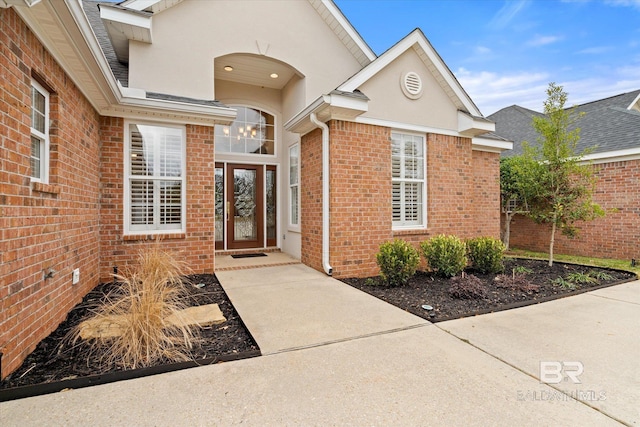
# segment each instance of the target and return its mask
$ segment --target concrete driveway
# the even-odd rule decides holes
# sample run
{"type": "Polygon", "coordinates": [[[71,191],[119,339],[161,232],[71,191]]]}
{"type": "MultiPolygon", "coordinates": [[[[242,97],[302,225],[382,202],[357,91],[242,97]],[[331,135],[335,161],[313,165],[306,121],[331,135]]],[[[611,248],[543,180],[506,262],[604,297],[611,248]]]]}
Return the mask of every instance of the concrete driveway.
{"type": "Polygon", "coordinates": [[[0,422],[3,426],[58,425],[132,425],[211,426],[244,425],[268,426],[363,425],[379,426],[450,425],[638,425],[640,418],[637,408],[640,397],[639,366],[640,281],[536,306],[433,325],[302,265],[222,272],[218,275],[233,302],[267,356],[187,370],[77,390],[0,403],[0,422]],[[540,362],[549,362],[544,369],[546,383],[540,382],[540,362]],[[556,367],[564,362],[559,371],[563,381],[556,385],[556,367]],[[572,375],[582,381],[578,384],[564,380],[572,375]],[[584,367],[580,374],[569,372],[577,367],[584,367]]]}

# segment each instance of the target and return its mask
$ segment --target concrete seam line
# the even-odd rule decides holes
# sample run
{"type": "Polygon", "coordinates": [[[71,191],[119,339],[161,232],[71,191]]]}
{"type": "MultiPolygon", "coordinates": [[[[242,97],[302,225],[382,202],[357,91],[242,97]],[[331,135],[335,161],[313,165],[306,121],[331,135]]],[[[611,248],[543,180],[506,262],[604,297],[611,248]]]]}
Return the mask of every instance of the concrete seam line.
{"type": "Polygon", "coordinates": [[[594,297],[607,299],[610,300],[618,302],[626,303],[634,305],[639,305],[640,307],[640,303],[635,302],[631,301],[622,300],[617,298],[614,298],[606,296],[594,294],[588,294],[594,297]]]}
{"type": "Polygon", "coordinates": [[[326,341],[319,343],[293,347],[262,353],[262,356],[267,356],[290,352],[314,348],[335,344],[363,339],[378,336],[386,335],[433,325],[431,322],[427,322],[425,323],[417,324],[405,327],[399,328],[367,334],[360,335],[358,336],[326,341]]]}
{"type": "MultiPolygon", "coordinates": [[[[439,329],[455,338],[472,347],[508,366],[539,382],[540,379],[515,365],[487,351],[475,344],[474,344],[468,339],[457,336],[456,334],[443,328],[436,324],[433,325],[439,329]]],[[[559,388],[555,387],[551,384],[541,383],[541,384],[557,391],[566,396],[570,399],[587,407],[598,412],[611,419],[624,425],[629,425],[629,424],[604,411],[599,408],[590,405],[586,402],[575,398],[568,393],[559,388]]]]}

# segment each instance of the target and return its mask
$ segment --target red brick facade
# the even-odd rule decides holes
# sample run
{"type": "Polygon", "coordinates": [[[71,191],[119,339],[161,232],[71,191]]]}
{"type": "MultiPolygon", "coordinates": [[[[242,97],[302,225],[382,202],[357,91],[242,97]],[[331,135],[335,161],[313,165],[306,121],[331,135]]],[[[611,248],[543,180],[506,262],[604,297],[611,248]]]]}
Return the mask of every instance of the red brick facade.
{"type": "MultiPolygon", "coordinates": [[[[198,273],[214,273],[214,205],[215,201],[214,174],[214,127],[186,125],[187,166],[187,233],[165,234],[161,235],[163,247],[180,254],[192,269],[198,273]]],[[[122,119],[102,117],[100,127],[102,142],[101,181],[100,280],[110,280],[115,266],[120,272],[136,259],[138,252],[154,239],[155,235],[130,236],[124,235],[124,145],[124,123],[122,119]]]]}
{"type": "MultiPolygon", "coordinates": [[[[640,160],[616,162],[594,165],[597,185],[594,201],[602,206],[607,212],[606,217],[578,224],[581,229],[578,237],[571,239],[558,233],[554,248],[555,253],[618,259],[640,259],[640,160]]],[[[518,215],[512,220],[511,227],[510,246],[512,247],[548,253],[550,234],[550,227],[536,224],[527,218],[518,215]]]]}
{"type": "MultiPolygon", "coordinates": [[[[470,139],[432,134],[427,134],[427,230],[392,231],[391,192],[391,129],[342,121],[330,121],[330,169],[331,217],[330,260],[335,277],[370,276],[379,273],[375,258],[381,244],[395,238],[401,238],[416,244],[438,234],[453,234],[465,239],[476,235],[499,237],[499,154],[473,151],[470,139]]],[[[321,271],[322,233],[322,212],[321,207],[322,173],[321,131],[317,130],[302,137],[301,162],[301,176],[302,244],[303,262],[321,271]]]]}
{"type": "Polygon", "coordinates": [[[0,350],[2,354],[2,378],[18,367],[26,355],[64,319],[71,308],[98,283],[99,242],[99,117],[71,80],[12,9],[0,9],[0,97],[3,107],[0,123],[0,272],[0,350]],[[34,75],[50,92],[50,163],[48,184],[30,183],[31,82],[34,75]],[[80,267],[80,283],[72,286],[72,270],[80,267]],[[45,279],[43,274],[51,268],[55,271],[53,277],[45,279]]]}

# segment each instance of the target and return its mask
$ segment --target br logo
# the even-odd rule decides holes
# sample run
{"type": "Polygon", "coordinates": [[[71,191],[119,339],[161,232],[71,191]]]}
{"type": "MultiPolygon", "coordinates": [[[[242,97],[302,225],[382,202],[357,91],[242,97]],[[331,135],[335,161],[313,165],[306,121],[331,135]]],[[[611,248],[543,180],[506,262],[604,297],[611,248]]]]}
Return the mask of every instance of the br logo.
{"type": "Polygon", "coordinates": [[[575,384],[581,384],[579,377],[584,371],[584,367],[581,362],[573,361],[567,361],[563,362],[555,361],[540,361],[540,383],[555,384],[561,383],[563,380],[567,381],[571,380],[575,384]]]}

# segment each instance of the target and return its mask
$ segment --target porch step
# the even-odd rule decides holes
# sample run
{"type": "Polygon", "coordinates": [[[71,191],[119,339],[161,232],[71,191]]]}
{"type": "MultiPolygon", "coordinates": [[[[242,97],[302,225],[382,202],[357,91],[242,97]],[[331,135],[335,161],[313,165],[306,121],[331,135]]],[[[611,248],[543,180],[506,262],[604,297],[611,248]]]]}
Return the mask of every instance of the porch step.
{"type": "Polygon", "coordinates": [[[286,253],[282,253],[279,249],[254,249],[250,250],[233,251],[215,252],[215,272],[224,271],[250,269],[254,268],[300,264],[299,260],[286,253]],[[261,253],[267,256],[252,257],[232,258],[232,255],[251,255],[249,254],[261,253]]]}

